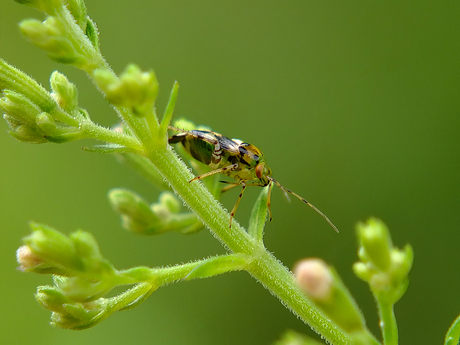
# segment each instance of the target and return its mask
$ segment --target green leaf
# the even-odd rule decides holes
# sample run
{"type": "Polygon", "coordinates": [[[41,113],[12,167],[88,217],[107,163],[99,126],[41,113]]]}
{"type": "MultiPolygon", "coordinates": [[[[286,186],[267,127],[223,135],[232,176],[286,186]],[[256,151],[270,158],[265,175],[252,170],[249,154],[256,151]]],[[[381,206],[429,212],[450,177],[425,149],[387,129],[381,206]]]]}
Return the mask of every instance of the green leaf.
{"type": "Polygon", "coordinates": [[[99,33],[95,22],[89,17],[87,17],[86,30],[86,35],[92,44],[94,48],[98,51],[100,50],[99,47],[99,33]]]}
{"type": "Polygon", "coordinates": [[[89,147],[84,147],[82,148],[84,151],[97,153],[112,154],[132,153],[136,153],[137,151],[131,148],[125,146],[114,144],[105,144],[101,145],[96,145],[89,147]]]}
{"type": "Polygon", "coordinates": [[[460,341],[460,314],[453,323],[449,329],[446,335],[444,345],[457,345],[460,341]]]}
{"type": "Polygon", "coordinates": [[[176,80],[173,86],[170,97],[169,101],[165,110],[164,116],[161,122],[160,129],[160,136],[166,136],[167,134],[168,127],[171,121],[173,114],[177,98],[178,93],[179,85],[176,80]]]}
{"type": "Polygon", "coordinates": [[[264,227],[267,219],[267,213],[268,209],[267,205],[267,201],[270,190],[270,186],[265,186],[262,190],[257,199],[252,210],[249,222],[248,233],[259,242],[262,242],[263,240],[264,227]]]}
{"type": "Polygon", "coordinates": [[[206,260],[200,265],[191,270],[189,274],[184,277],[184,280],[188,280],[200,278],[205,278],[233,271],[243,270],[249,265],[250,261],[250,256],[243,254],[229,254],[231,255],[213,257],[206,260]]]}

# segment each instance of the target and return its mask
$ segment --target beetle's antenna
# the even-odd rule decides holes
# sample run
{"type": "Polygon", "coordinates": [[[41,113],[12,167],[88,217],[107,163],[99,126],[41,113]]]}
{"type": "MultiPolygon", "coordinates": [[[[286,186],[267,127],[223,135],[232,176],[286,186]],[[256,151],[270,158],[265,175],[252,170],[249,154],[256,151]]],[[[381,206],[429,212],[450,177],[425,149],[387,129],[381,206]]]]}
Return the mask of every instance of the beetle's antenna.
{"type": "Polygon", "coordinates": [[[293,195],[308,205],[324,218],[337,233],[339,233],[338,229],[326,215],[318,209],[318,208],[302,197],[288,189],[281,185],[281,184],[271,177],[268,177],[268,179],[275,183],[285,194],[287,197],[287,193],[289,193],[293,195]]]}

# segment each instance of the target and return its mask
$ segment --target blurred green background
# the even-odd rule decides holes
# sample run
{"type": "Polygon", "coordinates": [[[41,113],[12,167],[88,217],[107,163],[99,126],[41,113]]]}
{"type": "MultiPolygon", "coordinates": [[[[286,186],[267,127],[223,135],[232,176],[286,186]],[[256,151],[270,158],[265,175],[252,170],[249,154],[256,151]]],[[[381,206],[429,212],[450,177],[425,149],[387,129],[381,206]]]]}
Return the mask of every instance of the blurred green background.
{"type": "MultiPolygon", "coordinates": [[[[100,29],[102,51],[117,73],[131,62],[156,71],[162,89],[158,106],[162,110],[175,79],[181,84],[176,116],[184,116],[199,124],[206,124],[222,134],[251,142],[263,150],[277,180],[314,203],[332,219],[342,232],[336,234],[321,217],[297,200],[287,203],[279,189],[273,193],[273,222],[266,226],[266,246],[290,268],[301,257],[321,257],[336,268],[362,308],[370,329],[378,335],[376,307],[366,285],[353,276],[351,266],[356,259],[355,222],[375,215],[386,222],[398,247],[410,242],[416,253],[408,292],[396,306],[401,344],[440,344],[449,325],[460,312],[460,230],[460,94],[460,3],[456,1],[243,1],[132,1],[87,0],[88,11],[100,29]]],[[[33,296],[36,286],[51,283],[50,277],[22,273],[16,270],[15,251],[29,231],[27,221],[36,220],[68,233],[80,227],[95,234],[104,255],[120,269],[138,265],[171,265],[225,252],[208,230],[192,236],[169,234],[156,237],[141,237],[125,233],[105,197],[111,187],[132,188],[153,202],[159,193],[112,157],[82,152],[83,141],[66,145],[25,145],[6,135],[7,124],[0,122],[0,144],[0,226],[1,230],[0,331],[3,344],[260,344],[271,344],[287,327],[309,334],[313,333],[255,281],[242,272],[169,286],[154,293],[147,302],[132,311],[116,314],[93,329],[78,332],[52,328],[48,323],[50,314],[36,303],[33,296]]],[[[17,22],[28,17],[44,18],[38,12],[9,0],[0,0],[0,56],[33,76],[47,87],[50,73],[57,68],[79,86],[81,106],[87,108],[94,120],[108,127],[118,121],[114,113],[80,71],[48,61],[45,54],[23,40],[17,28],[17,22]]],[[[259,189],[247,190],[236,217],[244,225],[259,189]]],[[[225,194],[223,202],[229,209],[238,195],[236,191],[225,194]]]]}

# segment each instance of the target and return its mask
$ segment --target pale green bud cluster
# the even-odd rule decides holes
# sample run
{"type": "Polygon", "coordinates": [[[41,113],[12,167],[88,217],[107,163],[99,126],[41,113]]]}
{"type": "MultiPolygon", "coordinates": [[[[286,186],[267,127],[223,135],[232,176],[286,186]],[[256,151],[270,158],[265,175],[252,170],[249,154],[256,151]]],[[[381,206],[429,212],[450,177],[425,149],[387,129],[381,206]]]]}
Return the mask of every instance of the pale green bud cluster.
{"type": "Polygon", "coordinates": [[[358,224],[357,229],[358,236],[360,243],[358,254],[361,261],[354,264],[353,268],[356,275],[368,283],[377,298],[384,299],[386,303],[394,304],[402,297],[408,286],[408,274],[412,268],[413,258],[413,251],[411,245],[406,245],[402,250],[393,246],[388,228],[383,222],[374,218],[370,218],[367,223],[362,223],[358,224]]]}
{"type": "Polygon", "coordinates": [[[27,19],[22,21],[19,25],[20,30],[26,38],[30,40],[33,44],[47,52],[49,58],[55,61],[62,63],[75,65],[82,68],[86,63],[86,58],[73,44],[65,35],[64,23],[58,18],[50,16],[44,22],[34,19],[27,19]]]}
{"type": "Polygon", "coordinates": [[[4,113],[3,117],[8,124],[10,135],[21,141],[31,143],[44,143],[48,142],[61,143],[76,140],[83,137],[81,126],[81,122],[87,118],[85,111],[78,108],[78,93],[74,84],[70,83],[66,77],[58,72],[54,72],[51,77],[51,85],[53,93],[48,93],[37,83],[22,72],[17,75],[20,82],[16,84],[8,80],[14,76],[15,69],[7,64],[0,60],[1,76],[4,81],[4,85],[0,85],[3,96],[0,100],[0,110],[4,113]]]}
{"type": "Polygon", "coordinates": [[[122,226],[129,231],[144,235],[151,235],[158,234],[170,231],[176,231],[182,233],[188,233],[195,232],[201,229],[202,225],[193,213],[188,212],[182,213],[180,212],[182,208],[181,203],[173,193],[168,191],[162,192],[157,203],[150,204],[137,194],[128,190],[122,189],[112,189],[109,193],[108,197],[111,204],[115,211],[120,214],[122,221],[122,226]]]}
{"type": "Polygon", "coordinates": [[[158,287],[148,283],[141,283],[117,296],[110,298],[103,297],[117,285],[136,284],[142,279],[154,282],[155,277],[153,271],[141,266],[126,273],[117,271],[101,254],[97,242],[91,234],[80,230],[67,236],[45,225],[31,223],[33,233],[29,236],[24,238],[25,245],[19,248],[17,252],[17,260],[19,264],[19,269],[29,272],[49,274],[53,274],[54,286],[39,286],[35,297],[44,307],[52,311],[51,324],[61,328],[82,329],[90,327],[106,318],[114,312],[132,303],[147,293],[151,293],[158,287]],[[123,295],[131,297],[123,299],[123,295]],[[117,309],[116,304],[121,304],[117,309]]]}
{"type": "Polygon", "coordinates": [[[82,0],[16,0],[17,2],[28,5],[48,14],[47,18],[42,22],[35,19],[25,19],[18,25],[24,36],[37,46],[45,51],[51,59],[61,63],[70,64],[85,70],[89,70],[94,67],[102,63],[101,57],[96,55],[99,51],[98,40],[98,31],[93,21],[87,16],[86,7],[82,0]],[[77,41],[82,37],[86,37],[89,41],[90,45],[81,44],[77,41]],[[69,22],[78,25],[77,29],[78,33],[69,29],[69,22]]]}
{"type": "Polygon", "coordinates": [[[118,78],[113,72],[106,69],[98,69],[93,72],[93,77],[97,85],[105,94],[108,101],[113,105],[132,109],[135,114],[142,116],[153,110],[159,87],[159,84],[153,71],[143,72],[137,65],[130,64],[118,78]]]}
{"type": "Polygon", "coordinates": [[[18,260],[21,270],[39,273],[50,273],[68,276],[75,276],[84,275],[88,277],[93,277],[103,274],[112,274],[114,271],[111,265],[104,260],[100,252],[96,241],[92,235],[86,232],[80,230],[67,236],[45,225],[33,223],[31,222],[32,234],[24,238],[25,246],[18,250],[18,260]]]}

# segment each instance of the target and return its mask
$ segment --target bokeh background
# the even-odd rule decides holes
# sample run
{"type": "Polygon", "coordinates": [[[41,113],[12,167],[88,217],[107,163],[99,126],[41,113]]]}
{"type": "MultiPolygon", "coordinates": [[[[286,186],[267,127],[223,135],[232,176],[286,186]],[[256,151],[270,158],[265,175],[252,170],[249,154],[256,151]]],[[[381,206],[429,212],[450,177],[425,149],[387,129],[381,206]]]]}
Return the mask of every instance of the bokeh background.
{"type": "MultiPolygon", "coordinates": [[[[263,150],[277,180],[313,202],[333,220],[342,232],[336,234],[319,215],[297,200],[287,203],[279,189],[274,191],[273,222],[266,226],[266,246],[290,268],[301,257],[321,257],[336,268],[360,305],[371,330],[379,336],[375,304],[366,285],[353,275],[351,265],[356,259],[355,223],[375,215],[386,222],[398,247],[410,242],[416,254],[407,295],[396,305],[401,344],[440,344],[448,327],[460,311],[460,211],[460,63],[460,3],[456,1],[326,1],[306,0],[278,1],[163,1],[129,1],[87,0],[89,13],[99,26],[102,51],[118,73],[131,61],[156,72],[162,89],[157,107],[162,110],[175,79],[181,84],[176,117],[183,116],[224,134],[251,142],[263,150]]],[[[36,303],[33,296],[36,286],[51,283],[50,277],[22,273],[16,270],[15,251],[29,231],[27,221],[33,220],[51,225],[66,233],[82,228],[95,234],[103,252],[119,269],[139,265],[159,266],[175,264],[225,252],[221,246],[207,231],[191,236],[168,234],[157,237],[139,237],[125,232],[105,199],[108,190],[114,186],[134,189],[153,202],[159,193],[113,157],[81,152],[87,141],[63,145],[25,145],[6,135],[6,123],[0,122],[0,266],[0,332],[3,344],[233,344],[270,344],[288,327],[312,335],[311,331],[243,271],[210,279],[177,284],[156,291],[147,301],[134,310],[116,314],[93,329],[77,332],[49,327],[49,313],[36,303]]],[[[118,119],[82,72],[50,62],[43,52],[24,41],[17,28],[17,22],[28,17],[43,18],[40,13],[9,0],[0,0],[0,56],[28,73],[49,88],[48,77],[57,68],[79,86],[81,106],[87,108],[93,119],[105,126],[112,126],[118,119]]],[[[248,190],[236,218],[245,225],[259,189],[248,190]]],[[[225,194],[222,202],[230,208],[238,195],[236,191],[225,194]]]]}

